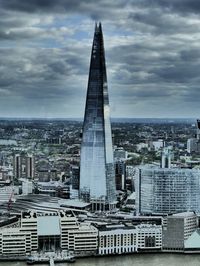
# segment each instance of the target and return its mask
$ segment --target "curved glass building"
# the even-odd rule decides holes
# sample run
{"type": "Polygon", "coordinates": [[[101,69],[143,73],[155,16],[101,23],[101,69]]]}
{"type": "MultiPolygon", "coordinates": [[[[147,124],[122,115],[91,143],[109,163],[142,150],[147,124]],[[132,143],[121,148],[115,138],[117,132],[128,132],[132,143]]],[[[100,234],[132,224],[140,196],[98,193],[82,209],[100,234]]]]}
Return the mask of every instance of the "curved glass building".
{"type": "Polygon", "coordinates": [[[200,169],[195,169],[161,168],[152,168],[147,169],[143,168],[139,168],[136,180],[137,200],[136,199],[137,211],[141,214],[172,214],[182,212],[193,211],[200,214],[200,169]]]}

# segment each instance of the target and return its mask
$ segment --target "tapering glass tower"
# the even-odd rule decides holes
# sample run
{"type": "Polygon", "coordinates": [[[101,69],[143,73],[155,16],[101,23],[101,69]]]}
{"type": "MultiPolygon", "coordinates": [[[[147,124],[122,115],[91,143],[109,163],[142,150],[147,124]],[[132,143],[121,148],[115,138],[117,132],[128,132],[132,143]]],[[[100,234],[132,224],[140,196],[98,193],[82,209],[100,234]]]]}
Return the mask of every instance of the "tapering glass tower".
{"type": "Polygon", "coordinates": [[[93,210],[104,210],[108,209],[111,210],[115,205],[116,196],[115,179],[113,157],[113,153],[111,129],[107,81],[105,58],[103,37],[101,23],[96,24],[93,42],[90,65],[88,85],[86,102],[81,149],[80,172],[80,198],[87,202],[91,202],[93,210]]]}

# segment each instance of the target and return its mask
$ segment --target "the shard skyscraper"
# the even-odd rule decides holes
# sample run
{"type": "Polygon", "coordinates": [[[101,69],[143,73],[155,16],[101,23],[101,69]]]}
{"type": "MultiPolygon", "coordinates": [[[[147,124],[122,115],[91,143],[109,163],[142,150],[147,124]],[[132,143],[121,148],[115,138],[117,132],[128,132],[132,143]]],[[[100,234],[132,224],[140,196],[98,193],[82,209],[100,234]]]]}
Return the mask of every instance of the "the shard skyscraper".
{"type": "Polygon", "coordinates": [[[113,152],[110,117],[108,93],[106,69],[104,47],[102,28],[100,23],[95,25],[95,30],[92,49],[88,85],[83,129],[81,149],[80,172],[80,187],[79,194],[80,198],[87,202],[91,202],[92,204],[93,211],[98,210],[111,210],[115,208],[116,200],[115,173],[114,174],[113,152]]]}

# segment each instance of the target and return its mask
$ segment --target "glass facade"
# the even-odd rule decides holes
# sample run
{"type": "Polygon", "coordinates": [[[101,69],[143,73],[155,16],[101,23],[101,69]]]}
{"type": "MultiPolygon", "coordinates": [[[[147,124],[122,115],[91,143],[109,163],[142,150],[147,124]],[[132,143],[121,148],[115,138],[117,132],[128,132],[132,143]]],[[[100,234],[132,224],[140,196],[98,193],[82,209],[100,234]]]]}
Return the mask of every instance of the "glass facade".
{"type": "Polygon", "coordinates": [[[191,211],[195,211],[196,213],[200,213],[200,170],[194,169],[166,169],[139,169],[137,180],[137,208],[139,212],[143,214],[154,213],[161,213],[165,214],[182,212],[191,211]]]}
{"type": "Polygon", "coordinates": [[[83,130],[81,149],[80,176],[80,197],[86,201],[95,201],[107,203],[109,204],[115,201],[115,181],[113,157],[113,152],[111,130],[109,104],[107,82],[103,37],[101,24],[95,26],[95,30],[91,58],[86,103],[83,130]]]}

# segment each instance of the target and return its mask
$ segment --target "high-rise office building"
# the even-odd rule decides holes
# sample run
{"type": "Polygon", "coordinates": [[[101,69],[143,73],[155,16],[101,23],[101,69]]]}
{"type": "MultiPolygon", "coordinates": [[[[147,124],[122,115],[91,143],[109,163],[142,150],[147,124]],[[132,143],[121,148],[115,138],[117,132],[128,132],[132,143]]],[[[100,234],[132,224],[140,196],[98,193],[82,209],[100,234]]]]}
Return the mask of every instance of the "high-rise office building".
{"type": "Polygon", "coordinates": [[[189,138],[187,141],[187,152],[191,154],[192,153],[194,153],[198,151],[198,139],[194,138],[189,138]]]}
{"type": "Polygon", "coordinates": [[[126,188],[126,162],[124,161],[115,161],[115,169],[116,185],[116,189],[119,190],[125,190],[126,188]]]}
{"type": "Polygon", "coordinates": [[[14,177],[15,179],[24,178],[34,178],[34,157],[25,153],[20,153],[22,154],[15,154],[14,157],[13,167],[14,173],[14,177]]]}
{"type": "Polygon", "coordinates": [[[199,155],[200,151],[200,120],[198,119],[197,118],[196,128],[196,132],[195,137],[189,138],[187,141],[187,152],[191,154],[194,153],[198,153],[199,155]]]}
{"type": "Polygon", "coordinates": [[[80,167],[73,165],[72,164],[70,174],[71,178],[70,193],[70,198],[73,199],[77,199],[79,194],[79,190],[80,176],[80,167]]]}
{"type": "Polygon", "coordinates": [[[139,214],[172,214],[182,212],[191,211],[195,211],[198,215],[200,212],[200,170],[198,169],[159,168],[150,168],[140,167],[136,176],[136,208],[139,214]]]}
{"type": "Polygon", "coordinates": [[[200,119],[197,119],[197,125],[196,123],[197,127],[197,132],[196,136],[197,140],[200,140],[200,119]]]}
{"type": "Polygon", "coordinates": [[[163,148],[163,150],[161,154],[162,155],[161,158],[161,168],[171,168],[172,150],[167,147],[163,148]]]}
{"type": "Polygon", "coordinates": [[[90,65],[88,86],[84,120],[83,129],[81,149],[80,174],[80,187],[79,194],[81,199],[92,203],[93,210],[103,210],[115,208],[115,203],[116,195],[113,153],[111,129],[109,105],[107,81],[105,58],[103,37],[101,23],[96,24],[93,42],[90,65]]]}

